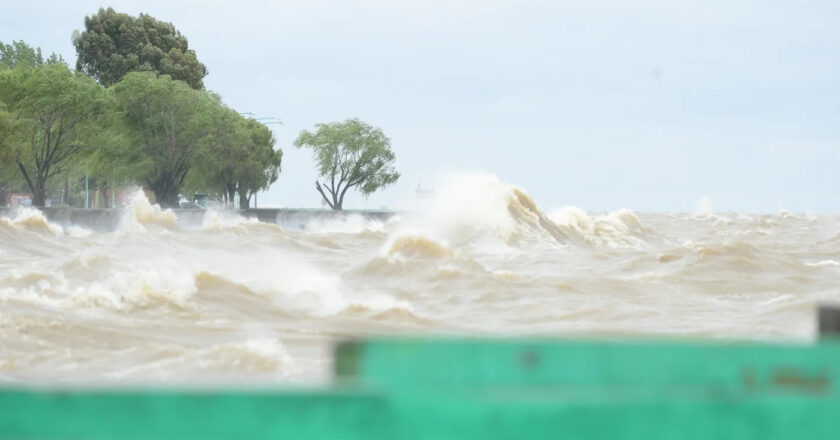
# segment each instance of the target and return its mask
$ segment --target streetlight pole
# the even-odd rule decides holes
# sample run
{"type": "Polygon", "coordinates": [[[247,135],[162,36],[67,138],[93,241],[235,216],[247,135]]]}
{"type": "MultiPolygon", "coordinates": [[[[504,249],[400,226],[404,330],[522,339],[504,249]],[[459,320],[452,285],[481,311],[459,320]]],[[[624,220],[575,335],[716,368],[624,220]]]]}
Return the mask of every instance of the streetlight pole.
{"type": "Polygon", "coordinates": [[[256,117],[256,114],[249,112],[240,112],[239,114],[262,123],[262,124],[267,125],[277,124],[282,125],[284,123],[282,119],[278,117],[256,117]]]}

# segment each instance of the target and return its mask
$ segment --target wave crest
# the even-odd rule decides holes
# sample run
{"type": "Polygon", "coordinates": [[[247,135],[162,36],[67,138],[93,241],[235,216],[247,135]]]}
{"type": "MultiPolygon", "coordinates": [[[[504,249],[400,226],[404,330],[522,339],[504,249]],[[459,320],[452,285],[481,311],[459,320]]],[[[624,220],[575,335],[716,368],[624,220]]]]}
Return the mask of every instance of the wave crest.
{"type": "Polygon", "coordinates": [[[456,248],[461,245],[495,240],[507,246],[538,242],[550,242],[613,246],[640,246],[645,244],[645,234],[649,233],[633,211],[623,210],[603,215],[593,216],[578,208],[566,207],[548,215],[540,209],[534,199],[523,189],[503,183],[495,176],[487,174],[454,176],[420,215],[416,228],[424,231],[426,236],[439,237],[456,248]]]}
{"type": "Polygon", "coordinates": [[[152,226],[172,230],[178,230],[180,228],[176,214],[170,209],[162,209],[159,204],[151,204],[143,191],[138,188],[130,198],[121,222],[121,229],[136,229],[145,230],[147,226],[152,226]]]}
{"type": "Polygon", "coordinates": [[[564,207],[553,212],[550,216],[556,226],[565,232],[566,236],[592,245],[613,247],[622,246],[641,246],[645,244],[644,235],[651,231],[644,227],[636,214],[630,210],[624,209],[601,215],[591,215],[578,207],[564,207]]]}
{"type": "Polygon", "coordinates": [[[455,253],[445,243],[420,234],[410,234],[408,235],[400,235],[393,238],[386,244],[386,254],[390,256],[400,256],[414,258],[438,258],[451,256],[455,253]]]}
{"type": "Polygon", "coordinates": [[[40,210],[32,208],[19,208],[15,210],[15,217],[7,218],[0,217],[0,224],[12,229],[51,235],[61,235],[64,231],[61,226],[50,223],[40,210]]]}

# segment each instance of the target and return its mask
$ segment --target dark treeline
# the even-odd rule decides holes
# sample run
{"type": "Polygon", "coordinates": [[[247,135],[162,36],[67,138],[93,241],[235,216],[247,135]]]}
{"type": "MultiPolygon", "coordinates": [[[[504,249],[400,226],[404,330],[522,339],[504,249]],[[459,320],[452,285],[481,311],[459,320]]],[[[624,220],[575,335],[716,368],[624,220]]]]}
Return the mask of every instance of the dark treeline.
{"type": "Polygon", "coordinates": [[[174,26],[143,14],[136,18],[108,8],[85,18],[85,29],[72,35],[78,58],[73,71],[60,56],[53,54],[45,58],[39,48],[34,48],[21,41],[0,44],[0,204],[4,204],[9,191],[31,192],[33,206],[44,206],[48,194],[59,191],[65,196],[79,191],[87,175],[88,182],[105,193],[110,189],[140,184],[153,193],[157,203],[165,207],[177,207],[182,193],[207,193],[221,201],[231,203],[238,196],[241,208],[247,208],[253,195],[277,180],[283,151],[274,148],[275,139],[266,126],[227,107],[218,95],[204,89],[203,80],[207,70],[174,26]]]}

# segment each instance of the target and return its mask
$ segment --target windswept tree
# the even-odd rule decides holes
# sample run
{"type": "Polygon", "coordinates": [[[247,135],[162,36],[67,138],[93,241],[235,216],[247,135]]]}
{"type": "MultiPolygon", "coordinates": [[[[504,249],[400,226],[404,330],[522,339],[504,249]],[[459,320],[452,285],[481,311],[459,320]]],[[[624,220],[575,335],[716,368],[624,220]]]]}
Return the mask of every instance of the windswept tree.
{"type": "Polygon", "coordinates": [[[317,125],[314,133],[303,130],[293,144],[299,148],[310,148],[317,163],[322,181],[316,179],[315,186],[325,202],[334,210],[342,210],[345,196],[349,189],[354,188],[366,196],[397,181],[400,175],[394,168],[395,156],[390,146],[390,141],[381,130],[356,119],[349,119],[345,121],[317,125]]]}
{"type": "Polygon", "coordinates": [[[275,181],[279,175],[283,151],[274,149],[274,138],[268,127],[252,119],[243,117],[229,108],[221,106],[212,125],[211,134],[206,137],[200,152],[196,157],[196,166],[188,179],[190,188],[222,193],[224,201],[233,203],[235,195],[239,194],[239,208],[248,209],[252,195],[258,191],[266,189],[275,181]]]}
{"type": "Polygon", "coordinates": [[[244,123],[248,140],[246,144],[248,153],[239,164],[237,171],[237,181],[240,204],[240,209],[246,209],[250,207],[250,200],[257,191],[268,189],[270,185],[276,181],[280,173],[283,153],[281,149],[274,149],[275,140],[270,129],[263,124],[251,119],[246,119],[244,123]]]}
{"type": "Polygon", "coordinates": [[[25,62],[10,69],[0,69],[0,98],[4,132],[0,136],[0,162],[16,166],[33,195],[33,206],[45,206],[47,182],[53,177],[66,171],[72,161],[91,152],[89,140],[95,130],[94,126],[107,107],[108,95],[105,89],[83,74],[71,72],[67,66],[61,63],[34,65],[25,62]]]}
{"type": "Polygon", "coordinates": [[[220,105],[217,97],[206,92],[192,89],[185,82],[173,80],[167,75],[157,75],[151,72],[134,72],[126,75],[124,79],[113,87],[116,104],[126,130],[127,142],[116,142],[101,153],[100,160],[110,161],[146,185],[154,192],[157,203],[164,207],[178,207],[180,191],[204,137],[212,132],[214,109],[220,105]]]}
{"type": "Polygon", "coordinates": [[[189,190],[200,191],[207,191],[211,193],[221,193],[223,201],[227,204],[232,204],[237,191],[237,165],[245,155],[245,146],[247,138],[242,122],[243,116],[226,106],[220,105],[213,113],[210,132],[203,140],[201,147],[194,157],[195,166],[187,179],[186,184],[189,190]]]}
{"type": "MultiPolygon", "coordinates": [[[[0,206],[5,205],[7,193],[16,189],[22,189],[26,184],[14,158],[13,151],[10,146],[16,143],[11,139],[15,134],[17,116],[10,114],[6,105],[0,100],[0,206]]],[[[0,42],[0,70],[16,68],[33,68],[48,64],[66,64],[61,56],[53,53],[45,59],[40,48],[32,47],[21,41],[13,41],[8,44],[0,42]]]]}
{"type": "Polygon", "coordinates": [[[187,83],[195,89],[203,89],[203,79],[208,73],[205,65],[199,62],[194,51],[190,49],[186,38],[170,23],[159,21],[148,15],[142,14],[138,17],[116,12],[111,8],[100,8],[97,14],[85,17],[85,31],[74,31],[73,42],[78,56],[76,69],[86,73],[105,86],[116,84],[129,72],[138,71],[153,71],[187,83]]]}

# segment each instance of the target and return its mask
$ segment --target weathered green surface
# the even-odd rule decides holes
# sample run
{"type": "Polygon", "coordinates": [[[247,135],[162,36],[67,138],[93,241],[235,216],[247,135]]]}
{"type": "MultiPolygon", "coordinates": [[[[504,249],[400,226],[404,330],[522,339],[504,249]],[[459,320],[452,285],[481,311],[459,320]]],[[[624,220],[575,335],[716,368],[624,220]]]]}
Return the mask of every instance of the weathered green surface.
{"type": "Polygon", "coordinates": [[[341,344],[337,350],[336,371],[339,378],[352,379],[362,385],[400,389],[408,387],[434,387],[529,386],[534,387],[561,386],[565,389],[658,389],[671,390],[692,389],[758,392],[789,392],[815,394],[833,394],[840,361],[840,344],[833,340],[813,345],[785,345],[655,342],[615,343],[491,341],[442,340],[431,343],[421,340],[374,340],[369,342],[341,344]]]}
{"type": "Polygon", "coordinates": [[[608,438],[612,439],[836,439],[840,428],[840,402],[834,382],[840,346],[831,340],[812,346],[787,346],[656,343],[613,344],[604,343],[485,341],[379,341],[340,346],[336,361],[340,385],[331,390],[293,391],[86,391],[72,390],[58,391],[23,389],[0,391],[0,439],[102,440],[107,439],[508,439],[608,438]]]}
{"type": "Polygon", "coordinates": [[[795,396],[714,398],[631,396],[572,398],[509,390],[505,392],[483,393],[474,391],[450,394],[403,394],[391,397],[332,393],[317,395],[278,394],[142,393],[43,394],[28,392],[0,392],[0,439],[363,439],[448,439],[463,438],[508,439],[530,438],[691,439],[728,438],[757,439],[836,439],[840,406],[835,399],[795,396]]]}
{"type": "Polygon", "coordinates": [[[380,414],[387,410],[385,399],[368,393],[316,392],[306,393],[212,392],[72,391],[52,392],[19,390],[0,392],[0,438],[5,439],[216,439],[257,439],[302,438],[320,439],[343,438],[349,439],[386,438],[383,431],[387,426],[377,423],[380,414]]]}

